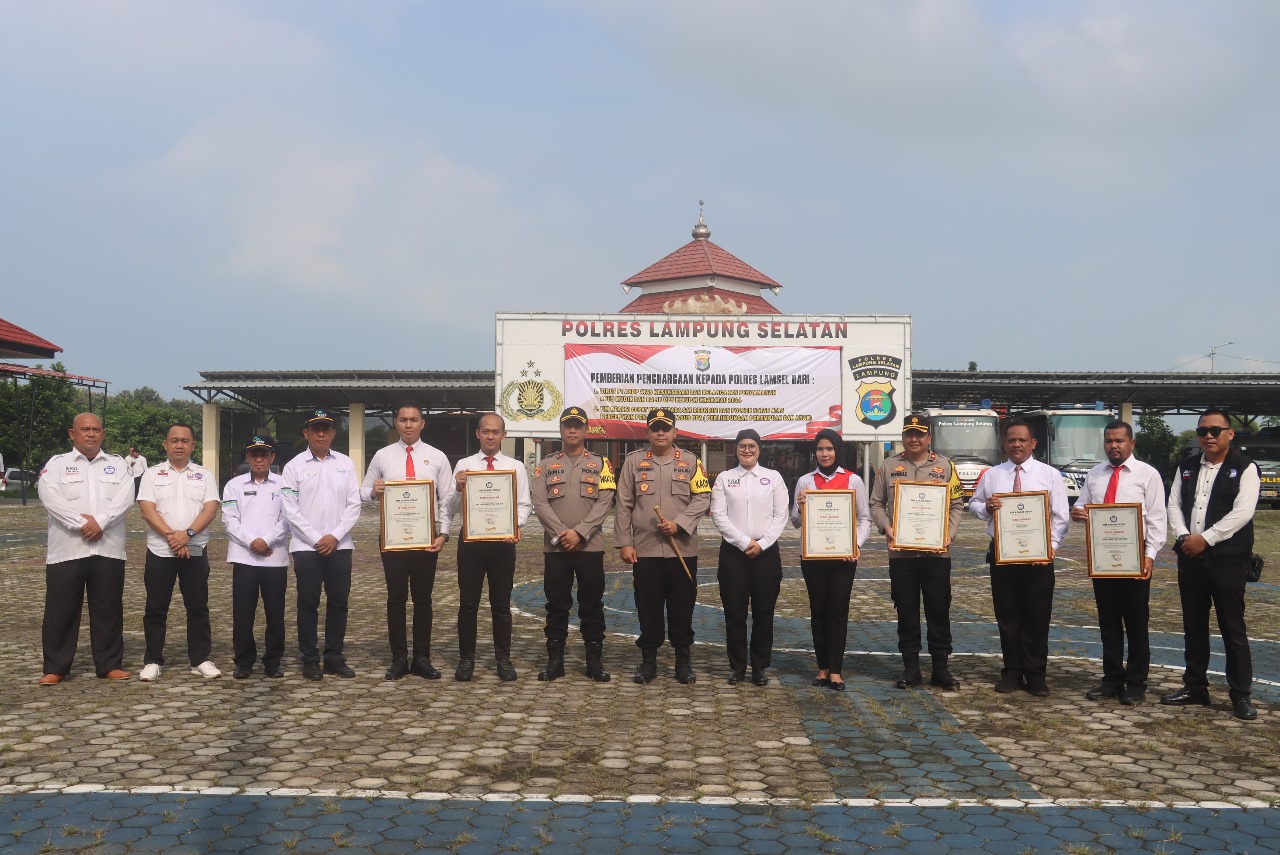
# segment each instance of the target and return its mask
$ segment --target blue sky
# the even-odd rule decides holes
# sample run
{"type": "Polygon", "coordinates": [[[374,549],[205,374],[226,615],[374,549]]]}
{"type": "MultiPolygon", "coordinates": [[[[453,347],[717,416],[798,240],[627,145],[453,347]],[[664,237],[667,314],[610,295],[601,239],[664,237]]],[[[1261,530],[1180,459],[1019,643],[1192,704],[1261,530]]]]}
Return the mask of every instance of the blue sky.
{"type": "Polygon", "coordinates": [[[175,395],[203,369],[492,369],[494,311],[614,312],[628,300],[617,283],[688,241],[701,197],[714,241],[786,286],[775,302],[785,313],[911,313],[917,367],[1130,370],[1206,369],[1210,346],[1221,344],[1218,370],[1278,370],[1276,235],[1280,230],[1280,51],[1280,3],[1260,2],[932,2],[760,3],[749,0],[476,3],[346,2],[0,2],[0,249],[6,262],[0,315],[62,345],[69,370],[175,395]]]}

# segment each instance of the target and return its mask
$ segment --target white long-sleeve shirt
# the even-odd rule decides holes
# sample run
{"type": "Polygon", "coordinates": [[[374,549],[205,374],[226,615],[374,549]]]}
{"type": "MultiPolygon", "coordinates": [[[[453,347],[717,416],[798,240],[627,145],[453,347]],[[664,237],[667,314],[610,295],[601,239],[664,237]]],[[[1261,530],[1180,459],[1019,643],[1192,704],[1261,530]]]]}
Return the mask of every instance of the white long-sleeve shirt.
{"type": "MultiPolygon", "coordinates": [[[[498,452],[494,457],[493,466],[494,470],[516,470],[517,527],[523,527],[533,509],[528,472],[522,462],[498,452]]],[[[454,468],[452,473],[455,481],[460,472],[483,471],[489,469],[485,454],[479,452],[459,461],[454,468]]],[[[445,508],[448,515],[441,518],[442,524],[441,532],[447,532],[454,518],[461,513],[462,494],[456,491],[456,483],[455,490],[445,508]]]]}
{"type": "Polygon", "coordinates": [[[283,512],[282,477],[269,471],[262,482],[255,481],[251,472],[233,478],[224,486],[222,506],[222,520],[229,538],[227,554],[227,563],[267,567],[288,567],[287,527],[283,512]],[[249,548],[251,543],[260,538],[273,550],[269,556],[256,554],[249,548]]]}
{"type": "MultiPolygon", "coordinates": [[[[219,501],[216,481],[209,469],[190,461],[185,469],[177,470],[167,461],[147,469],[143,475],[138,494],[137,500],[151,502],[169,527],[176,531],[186,531],[204,510],[206,503],[219,501]]],[[[158,557],[173,557],[173,553],[165,536],[148,527],[147,536],[147,550],[158,557]]],[[[207,528],[191,538],[189,545],[193,556],[207,545],[210,537],[207,528]]]]}
{"type": "Polygon", "coordinates": [[[1201,534],[1209,545],[1214,545],[1229,538],[1239,531],[1254,515],[1260,490],[1260,474],[1256,464],[1247,467],[1239,473],[1240,489],[1233,503],[1232,510],[1206,530],[1205,525],[1208,502],[1213,485],[1223,464],[1209,463],[1202,455],[1199,475],[1194,493],[1194,500],[1189,520],[1183,508],[1179,476],[1175,480],[1169,496],[1168,507],[1169,524],[1173,529],[1175,536],[1201,534]]]}
{"type": "MultiPolygon", "coordinates": [[[[1061,472],[1053,467],[1029,457],[1021,466],[1020,488],[1022,492],[1048,491],[1050,501],[1050,536],[1052,548],[1056,551],[1065,537],[1070,524],[1070,506],[1061,472]]],[[[970,511],[979,519],[988,522],[988,534],[994,538],[994,518],[985,505],[993,495],[1013,492],[1015,477],[1015,464],[1010,460],[985,471],[969,504],[970,511]]]]}
{"type": "Polygon", "coordinates": [[[143,455],[140,454],[136,457],[129,455],[124,456],[129,477],[137,478],[143,475],[148,467],[147,460],[143,455]]]}
{"type": "Polygon", "coordinates": [[[78,451],[73,450],[51,458],[45,466],[37,483],[38,494],[48,516],[47,564],[52,564],[94,556],[100,556],[122,560],[126,558],[124,517],[133,501],[133,479],[128,477],[123,458],[100,451],[91,461],[78,451]],[[85,515],[93,516],[103,531],[102,537],[95,542],[86,541],[79,531],[87,521],[85,515]]]}
{"type": "Polygon", "coordinates": [[[768,549],[777,541],[787,522],[789,498],[785,483],[777,471],[758,465],[749,470],[740,465],[718,475],[713,486],[710,512],[714,525],[726,542],[744,551],[754,539],[762,549],[768,549]]]}
{"type": "MultiPolygon", "coordinates": [[[[452,470],[444,453],[424,442],[420,441],[413,446],[413,456],[415,463],[415,480],[430,480],[434,482],[435,512],[438,534],[448,534],[450,518],[448,507],[456,493],[455,481],[452,470]]],[[[372,458],[361,486],[361,499],[366,502],[375,502],[372,493],[374,484],[377,480],[392,481],[407,479],[406,468],[409,447],[401,439],[393,444],[380,449],[372,458]]]]}
{"type": "MultiPolygon", "coordinates": [[[[861,548],[869,535],[871,528],[871,519],[869,509],[868,492],[862,479],[857,474],[850,472],[842,467],[837,467],[832,478],[848,472],[848,488],[855,491],[855,504],[857,520],[857,544],[861,548]]],[[[796,485],[795,497],[790,516],[793,527],[800,528],[802,520],[801,515],[800,498],[806,491],[824,488],[818,486],[817,479],[818,471],[814,470],[801,476],[796,485]]]]}
{"type": "Polygon", "coordinates": [[[1078,507],[1104,502],[1113,469],[1118,468],[1121,472],[1115,499],[1116,503],[1137,503],[1143,505],[1143,514],[1146,557],[1154,559],[1165,543],[1167,532],[1167,517],[1163,480],[1155,468],[1131,456],[1117,467],[1108,462],[1101,463],[1086,474],[1083,488],[1077,501],[1078,507]]]}
{"type": "Polygon", "coordinates": [[[285,518],[290,530],[290,552],[314,551],[315,543],[328,534],[338,539],[338,549],[351,549],[355,546],[350,533],[361,513],[360,488],[353,461],[347,455],[331,450],[325,458],[317,458],[309,448],[289,461],[282,473],[282,494],[285,518]]]}

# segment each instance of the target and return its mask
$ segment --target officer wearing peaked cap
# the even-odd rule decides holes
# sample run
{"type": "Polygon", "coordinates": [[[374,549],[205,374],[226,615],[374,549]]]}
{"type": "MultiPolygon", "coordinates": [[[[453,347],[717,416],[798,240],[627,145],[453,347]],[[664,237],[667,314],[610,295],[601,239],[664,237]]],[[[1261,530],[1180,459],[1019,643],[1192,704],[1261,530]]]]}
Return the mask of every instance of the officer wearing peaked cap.
{"type": "Polygon", "coordinates": [[[561,451],[543,459],[530,483],[534,510],[544,528],[544,588],[547,598],[547,619],[545,631],[548,656],[547,665],[537,676],[547,682],[565,675],[564,654],[568,631],[568,616],[573,603],[573,583],[577,579],[580,628],[586,651],[586,675],[600,683],[611,679],[602,662],[605,627],[603,602],[604,584],[602,525],[613,503],[616,484],[608,460],[592,454],[585,446],[588,418],[580,407],[568,407],[560,416],[561,451]]]}
{"type": "Polygon", "coordinates": [[[668,636],[675,651],[677,680],[688,685],[696,680],[690,661],[690,649],[693,641],[692,614],[696,599],[697,525],[710,509],[711,487],[698,458],[673,447],[676,438],[675,417],[668,408],[652,409],[647,416],[649,448],[629,453],[619,470],[615,520],[615,544],[623,561],[633,566],[633,587],[641,632],[637,643],[642,653],[642,662],[634,678],[637,683],[648,683],[656,677],[656,651],[668,636]],[[664,611],[669,617],[669,625],[664,625],[664,611]]]}

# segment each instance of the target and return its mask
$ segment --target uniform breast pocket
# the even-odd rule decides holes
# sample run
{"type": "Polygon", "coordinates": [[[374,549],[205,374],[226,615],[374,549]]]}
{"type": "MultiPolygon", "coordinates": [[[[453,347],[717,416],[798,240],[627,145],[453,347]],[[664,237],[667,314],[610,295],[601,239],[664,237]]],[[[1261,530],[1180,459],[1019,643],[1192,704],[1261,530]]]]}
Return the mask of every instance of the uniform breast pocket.
{"type": "Polygon", "coordinates": [[[671,485],[671,493],[678,497],[690,497],[690,483],[686,480],[672,480],[671,485]]]}
{"type": "Polygon", "coordinates": [[[85,486],[84,477],[81,475],[67,478],[63,478],[62,483],[63,492],[65,497],[72,500],[81,498],[84,494],[84,488],[85,486]]]}

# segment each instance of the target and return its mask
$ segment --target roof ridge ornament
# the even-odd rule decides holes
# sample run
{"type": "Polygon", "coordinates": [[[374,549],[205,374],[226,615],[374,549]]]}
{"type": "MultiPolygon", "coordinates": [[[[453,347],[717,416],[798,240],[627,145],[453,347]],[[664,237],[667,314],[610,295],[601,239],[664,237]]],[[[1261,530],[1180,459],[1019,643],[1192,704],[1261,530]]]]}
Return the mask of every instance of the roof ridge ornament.
{"type": "Polygon", "coordinates": [[[692,236],[695,240],[708,240],[711,233],[710,229],[705,223],[703,215],[703,211],[704,201],[700,199],[698,202],[699,208],[698,223],[693,227],[692,236]]]}

